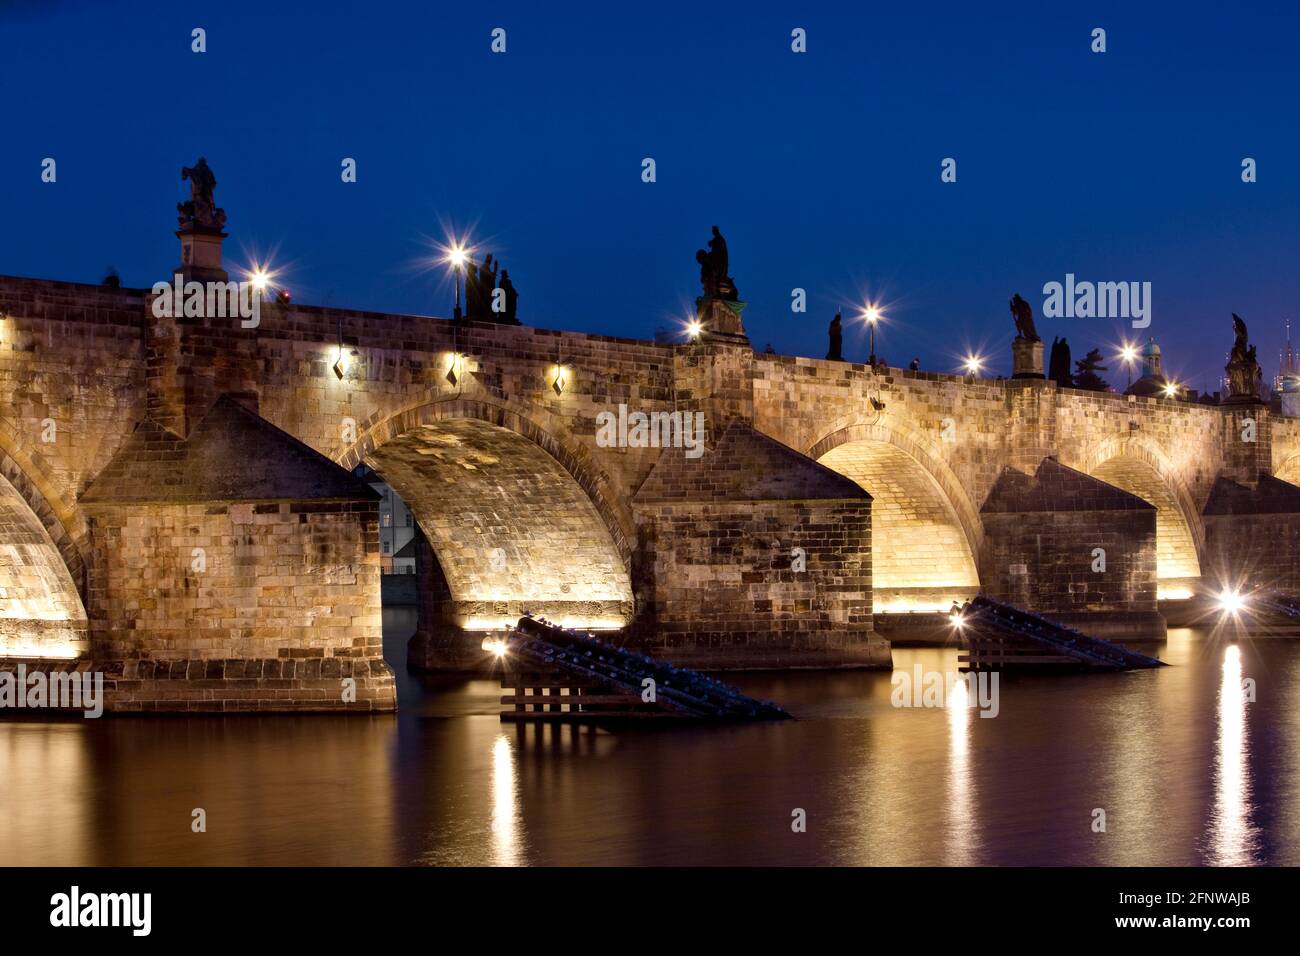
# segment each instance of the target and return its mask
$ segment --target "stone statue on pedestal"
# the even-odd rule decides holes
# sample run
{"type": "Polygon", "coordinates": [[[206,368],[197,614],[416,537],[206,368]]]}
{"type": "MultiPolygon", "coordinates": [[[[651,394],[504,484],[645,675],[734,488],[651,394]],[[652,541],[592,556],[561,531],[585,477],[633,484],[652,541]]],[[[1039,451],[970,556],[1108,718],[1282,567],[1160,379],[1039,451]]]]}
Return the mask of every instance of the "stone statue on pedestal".
{"type": "Polygon", "coordinates": [[[205,158],[200,157],[194,167],[182,167],[181,178],[190,182],[191,188],[191,200],[177,204],[179,224],[182,229],[203,229],[219,231],[224,227],[226,220],[226,211],[215,206],[214,193],[217,181],[205,158]]]}
{"type": "Polygon", "coordinates": [[[733,279],[728,275],[729,265],[729,255],[726,241],[715,224],[712,228],[713,237],[708,241],[709,251],[697,250],[696,259],[701,268],[700,275],[702,285],[706,296],[735,301],[739,300],[738,291],[733,279]]]}
{"type": "Polygon", "coordinates": [[[826,358],[830,360],[842,361],[842,322],[841,313],[837,311],[829,326],[828,332],[829,338],[829,346],[826,358]]]}
{"type": "Polygon", "coordinates": [[[1232,313],[1235,337],[1228,363],[1225,368],[1228,380],[1229,400],[1259,400],[1262,380],[1262,371],[1257,360],[1256,348],[1248,343],[1248,332],[1246,324],[1237,314],[1232,313]]]}
{"type": "Polygon", "coordinates": [[[1010,309],[1015,322],[1017,333],[1017,338],[1030,342],[1040,342],[1041,340],[1036,331],[1032,313],[1032,306],[1016,292],[1010,301],[1010,309]]]}
{"type": "Polygon", "coordinates": [[[509,276],[508,270],[502,269],[499,287],[504,291],[505,311],[502,318],[506,324],[520,324],[517,315],[518,294],[509,276]]]}

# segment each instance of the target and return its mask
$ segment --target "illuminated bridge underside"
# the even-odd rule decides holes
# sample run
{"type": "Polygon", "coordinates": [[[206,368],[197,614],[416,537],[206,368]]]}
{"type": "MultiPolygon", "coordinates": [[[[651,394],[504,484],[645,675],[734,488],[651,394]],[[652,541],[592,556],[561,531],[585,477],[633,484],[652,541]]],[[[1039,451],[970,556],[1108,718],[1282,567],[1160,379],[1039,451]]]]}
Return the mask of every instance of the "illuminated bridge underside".
{"type": "Polygon", "coordinates": [[[512,431],[477,420],[463,419],[418,426],[382,446],[367,459],[409,506],[437,556],[452,596],[452,620],[468,630],[500,627],[529,611],[569,627],[618,628],[631,621],[632,597],[629,574],[602,519],[581,486],[542,448],[512,431]]]}
{"type": "Polygon", "coordinates": [[[978,591],[978,575],[970,546],[954,511],[934,479],[909,454],[890,444],[873,441],[853,441],[837,446],[820,459],[820,463],[854,480],[872,495],[872,570],[875,612],[947,609],[953,601],[964,601],[978,591]]]}
{"type": "Polygon", "coordinates": [[[1157,508],[1157,575],[1161,597],[1184,597],[1201,573],[1194,537],[1175,495],[1152,466],[1136,457],[1120,456],[1106,462],[1094,469],[1093,476],[1105,482],[1144,499],[1157,508]]]}
{"type": "Polygon", "coordinates": [[[87,650],[87,620],[82,603],[61,556],[36,516],[10,483],[0,477],[0,656],[72,658],[87,650]]]}

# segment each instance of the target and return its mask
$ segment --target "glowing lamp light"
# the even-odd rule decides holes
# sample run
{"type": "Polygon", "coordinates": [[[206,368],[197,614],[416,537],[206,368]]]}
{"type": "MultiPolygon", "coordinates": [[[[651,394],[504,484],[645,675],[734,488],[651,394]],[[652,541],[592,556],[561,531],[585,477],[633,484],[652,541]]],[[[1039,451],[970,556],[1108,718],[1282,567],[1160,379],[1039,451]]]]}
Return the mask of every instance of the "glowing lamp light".
{"type": "Polygon", "coordinates": [[[687,325],[686,329],[688,336],[692,339],[697,339],[701,334],[703,330],[702,323],[697,320],[691,320],[687,325]]]}
{"type": "Polygon", "coordinates": [[[1123,362],[1130,364],[1136,361],[1138,354],[1136,347],[1127,343],[1121,348],[1120,357],[1123,362]]]}
{"type": "Polygon", "coordinates": [[[444,377],[453,388],[457,385],[460,376],[463,372],[462,358],[460,354],[454,352],[450,355],[447,372],[444,377]]]}
{"type": "Polygon", "coordinates": [[[458,270],[463,268],[466,262],[468,255],[467,250],[459,245],[454,245],[448,249],[445,259],[453,268],[458,270]]]}
{"type": "Polygon", "coordinates": [[[973,376],[977,376],[983,366],[983,361],[981,357],[973,355],[968,355],[964,361],[964,367],[967,373],[973,376]]]}
{"type": "Polygon", "coordinates": [[[1177,383],[1169,380],[1164,387],[1164,396],[1168,398],[1177,398],[1181,386],[1177,383]]]}
{"type": "Polygon", "coordinates": [[[481,648],[495,656],[498,660],[505,657],[508,649],[506,641],[501,638],[485,637],[481,643],[481,648]]]}
{"type": "Polygon", "coordinates": [[[552,367],[551,372],[551,387],[557,396],[561,396],[568,384],[568,369],[562,365],[557,365],[552,367]]]}
{"type": "Polygon", "coordinates": [[[878,306],[873,304],[866,307],[864,311],[864,317],[866,321],[874,325],[882,318],[882,313],[878,306]]]}
{"type": "Polygon", "coordinates": [[[1226,588],[1217,596],[1217,603],[1220,610],[1226,614],[1237,615],[1245,608],[1246,601],[1239,591],[1226,588]]]}
{"type": "Polygon", "coordinates": [[[954,611],[949,616],[949,623],[955,628],[959,630],[963,628],[965,623],[964,617],[960,611],[954,611]]]}
{"type": "Polygon", "coordinates": [[[332,367],[336,376],[340,381],[344,379],[347,373],[349,366],[349,356],[340,348],[336,361],[332,367]]]}
{"type": "Polygon", "coordinates": [[[249,281],[257,292],[264,293],[270,282],[272,274],[260,268],[255,268],[249,275],[249,281]]]}

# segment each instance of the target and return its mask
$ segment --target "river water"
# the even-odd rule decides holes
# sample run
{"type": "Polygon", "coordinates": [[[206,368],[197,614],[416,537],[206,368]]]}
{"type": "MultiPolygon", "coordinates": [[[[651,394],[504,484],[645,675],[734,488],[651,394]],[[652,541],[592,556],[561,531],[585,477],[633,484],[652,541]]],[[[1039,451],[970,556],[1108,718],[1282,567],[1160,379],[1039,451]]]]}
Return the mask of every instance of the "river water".
{"type": "MultiPolygon", "coordinates": [[[[950,699],[947,707],[894,707],[889,672],[754,674],[732,677],[747,692],[782,703],[800,719],[780,724],[642,729],[613,733],[564,726],[518,727],[498,721],[500,686],[491,680],[419,680],[406,675],[403,663],[409,612],[386,612],[388,652],[399,674],[399,715],[379,717],[0,719],[0,865],[187,865],[846,864],[863,865],[1072,864],[1135,865],[1300,863],[1300,640],[1232,640],[1192,630],[1171,630],[1167,643],[1143,647],[1174,666],[1135,673],[1001,678],[996,718],[950,699]],[[191,832],[194,809],[206,811],[206,833],[191,832]]],[[[895,649],[895,671],[954,671],[955,650],[895,649]]]]}

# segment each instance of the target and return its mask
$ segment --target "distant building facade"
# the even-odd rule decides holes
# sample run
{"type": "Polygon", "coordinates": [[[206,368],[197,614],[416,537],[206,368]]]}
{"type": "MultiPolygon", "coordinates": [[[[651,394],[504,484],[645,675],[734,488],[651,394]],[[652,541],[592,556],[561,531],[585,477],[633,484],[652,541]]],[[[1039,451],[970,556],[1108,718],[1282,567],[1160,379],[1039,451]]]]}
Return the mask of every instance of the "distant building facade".
{"type": "Polygon", "coordinates": [[[377,473],[363,464],[354,469],[354,474],[369,484],[381,497],[379,508],[379,528],[381,569],[383,574],[412,575],[416,573],[415,541],[416,527],[413,515],[407,505],[377,473]]]}

